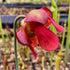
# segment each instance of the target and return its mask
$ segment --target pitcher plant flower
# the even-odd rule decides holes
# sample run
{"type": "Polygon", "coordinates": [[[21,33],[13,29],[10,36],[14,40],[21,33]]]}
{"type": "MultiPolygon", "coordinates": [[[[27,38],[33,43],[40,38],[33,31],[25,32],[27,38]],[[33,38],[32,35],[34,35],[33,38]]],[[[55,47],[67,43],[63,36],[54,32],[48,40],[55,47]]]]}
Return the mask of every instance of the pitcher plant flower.
{"type": "Polygon", "coordinates": [[[58,32],[62,32],[64,29],[61,25],[57,24],[55,20],[53,18],[52,12],[47,8],[45,7],[40,8],[42,9],[37,9],[30,11],[26,17],[21,21],[22,26],[20,27],[16,33],[17,40],[23,45],[25,45],[29,46],[29,47],[33,53],[33,54],[36,59],[37,55],[35,51],[34,52],[34,47],[37,47],[38,45],[39,44],[43,50],[49,51],[53,51],[57,49],[59,44],[59,39],[56,34],[54,34],[51,30],[50,32],[49,28],[51,24],[52,23],[54,27],[55,27],[58,32]]]}

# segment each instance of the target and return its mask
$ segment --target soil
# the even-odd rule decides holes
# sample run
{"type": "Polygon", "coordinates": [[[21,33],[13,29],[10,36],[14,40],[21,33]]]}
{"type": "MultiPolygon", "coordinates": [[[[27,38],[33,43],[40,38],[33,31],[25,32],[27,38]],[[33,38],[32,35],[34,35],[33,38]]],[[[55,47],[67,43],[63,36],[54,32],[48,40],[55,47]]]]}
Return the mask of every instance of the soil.
{"type": "Polygon", "coordinates": [[[10,8],[4,7],[0,7],[0,14],[3,15],[18,15],[25,14],[26,16],[27,13],[33,9],[34,8],[10,8]]]}
{"type": "MultiPolygon", "coordinates": [[[[36,49],[35,47],[35,50],[37,54],[37,59],[35,60],[33,55],[31,51],[30,52],[29,60],[26,55],[26,48],[27,50],[26,46],[25,49],[22,45],[19,45],[23,47],[21,47],[21,53],[19,50],[20,49],[18,44],[18,49],[17,48],[18,52],[17,51],[18,56],[19,66],[20,70],[23,70],[23,66],[24,66],[25,69],[24,70],[38,70],[42,70],[42,60],[41,62],[43,55],[43,54],[45,51],[40,48],[39,45],[36,49]]],[[[8,70],[15,70],[15,62],[14,49],[14,38],[11,38],[13,39],[9,42],[11,43],[9,44],[7,39],[6,38],[6,43],[7,49],[8,49],[6,53],[4,53],[4,60],[7,56],[8,57],[6,65],[7,63],[8,67],[8,70]]],[[[67,57],[66,68],[64,68],[64,60],[65,52],[65,48],[64,46],[62,53],[61,61],[60,66],[60,70],[70,70],[70,55],[69,53],[67,57]]],[[[50,70],[50,52],[46,52],[46,53],[44,64],[44,70],[50,70]]],[[[52,65],[51,70],[54,70],[55,66],[55,62],[56,56],[59,51],[60,47],[55,51],[54,52],[53,62],[52,65]]],[[[3,60],[0,56],[0,70],[4,70],[3,60]]],[[[1,51],[2,51],[5,52],[3,51],[5,47],[3,46],[2,39],[0,39],[0,45],[1,51]]]]}
{"type": "MultiPolygon", "coordinates": [[[[4,7],[0,7],[0,14],[3,15],[23,15],[21,14],[26,15],[28,13],[33,9],[35,8],[10,8],[4,7]]],[[[58,7],[58,12],[63,12],[68,13],[69,9],[69,7],[58,7]]]]}

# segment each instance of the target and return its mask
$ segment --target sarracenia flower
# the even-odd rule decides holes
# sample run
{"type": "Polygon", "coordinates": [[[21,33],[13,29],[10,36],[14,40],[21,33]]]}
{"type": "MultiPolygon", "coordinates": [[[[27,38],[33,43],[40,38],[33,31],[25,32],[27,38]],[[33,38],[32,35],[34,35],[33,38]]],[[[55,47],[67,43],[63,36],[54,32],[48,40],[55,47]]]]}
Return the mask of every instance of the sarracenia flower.
{"type": "Polygon", "coordinates": [[[40,45],[42,49],[48,51],[52,51],[57,49],[59,44],[59,38],[56,36],[58,35],[56,35],[51,31],[48,29],[51,23],[53,24],[57,31],[61,32],[65,29],[63,27],[56,23],[56,22],[53,18],[52,12],[48,9],[45,7],[40,8],[42,9],[39,9],[35,10],[37,9],[30,11],[32,12],[29,12],[27,16],[21,21],[21,23],[23,26],[19,28],[17,32],[16,33],[17,40],[23,45],[25,45],[29,46],[34,55],[35,59],[37,56],[37,55],[35,51],[34,52],[34,47],[37,47],[38,43],[40,45]]]}

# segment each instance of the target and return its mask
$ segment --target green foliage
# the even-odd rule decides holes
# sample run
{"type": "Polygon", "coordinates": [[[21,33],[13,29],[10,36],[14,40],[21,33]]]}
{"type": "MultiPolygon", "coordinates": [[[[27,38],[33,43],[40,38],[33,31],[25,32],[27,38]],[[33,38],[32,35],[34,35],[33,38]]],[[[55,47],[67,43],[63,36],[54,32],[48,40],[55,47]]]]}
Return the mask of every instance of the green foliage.
{"type": "Polygon", "coordinates": [[[56,0],[52,0],[52,6],[55,8],[57,8],[57,5],[55,1],[56,0]]]}
{"type": "Polygon", "coordinates": [[[43,55],[42,57],[42,70],[44,70],[44,61],[45,57],[43,55]]]}
{"type": "Polygon", "coordinates": [[[62,55],[61,51],[59,52],[58,53],[55,60],[55,69],[53,70],[60,70],[60,68],[61,56],[62,55]]]}
{"type": "Polygon", "coordinates": [[[3,32],[1,20],[1,15],[0,17],[0,30],[2,38],[3,44],[5,48],[5,53],[6,51],[6,47],[5,40],[3,32]]]}
{"type": "Polygon", "coordinates": [[[69,8],[69,12],[68,21],[68,25],[67,34],[66,45],[65,56],[64,60],[65,64],[66,67],[67,56],[70,43],[69,41],[70,39],[70,6],[69,8]]]}
{"type": "Polygon", "coordinates": [[[67,21],[65,19],[64,29],[63,33],[62,42],[60,51],[62,52],[64,42],[65,38],[66,27],[66,23],[67,21]]]}
{"type": "Polygon", "coordinates": [[[60,13],[58,13],[57,20],[58,25],[60,21],[60,13]]]}
{"type": "Polygon", "coordinates": [[[69,3],[70,0],[61,0],[57,0],[57,3],[60,4],[64,3],[69,4],[70,4],[70,1],[69,3]]]}
{"type": "Polygon", "coordinates": [[[20,70],[19,69],[18,65],[19,67],[18,63],[17,52],[17,51],[16,38],[16,28],[17,22],[20,18],[24,18],[26,16],[22,15],[20,15],[15,18],[13,28],[14,26],[14,44],[15,56],[15,60],[16,70],[20,70]]]}
{"type": "Polygon", "coordinates": [[[66,19],[65,21],[64,28],[62,40],[61,48],[56,57],[55,64],[55,70],[59,70],[60,66],[61,59],[62,55],[63,46],[65,38],[66,25],[66,19]]]}
{"type": "MultiPolygon", "coordinates": [[[[54,0],[52,0],[52,5],[51,10],[53,14],[53,18],[54,18],[56,22],[57,20],[57,6],[54,0]]],[[[51,69],[53,59],[54,51],[50,52],[51,58],[50,63],[50,67],[51,69]]],[[[57,33],[56,30],[52,24],[51,27],[50,27],[52,31],[56,34],[57,33]]]]}
{"type": "MultiPolygon", "coordinates": [[[[55,0],[52,0],[52,6],[50,10],[52,11],[54,20],[57,21],[57,6],[55,2],[55,0]]],[[[52,30],[55,34],[57,33],[55,28],[52,24],[51,26],[52,30]]]]}

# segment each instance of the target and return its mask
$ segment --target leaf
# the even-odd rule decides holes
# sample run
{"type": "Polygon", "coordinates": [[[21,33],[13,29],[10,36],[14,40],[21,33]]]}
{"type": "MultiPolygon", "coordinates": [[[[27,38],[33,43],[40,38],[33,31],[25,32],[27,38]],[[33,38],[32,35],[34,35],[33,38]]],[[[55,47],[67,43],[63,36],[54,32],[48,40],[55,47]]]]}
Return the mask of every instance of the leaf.
{"type": "Polygon", "coordinates": [[[69,43],[70,37],[70,8],[69,6],[69,11],[68,22],[68,27],[67,34],[66,45],[65,54],[64,63],[65,61],[65,65],[66,67],[67,56],[69,47],[70,43],[69,45],[70,41],[69,43]]]}

